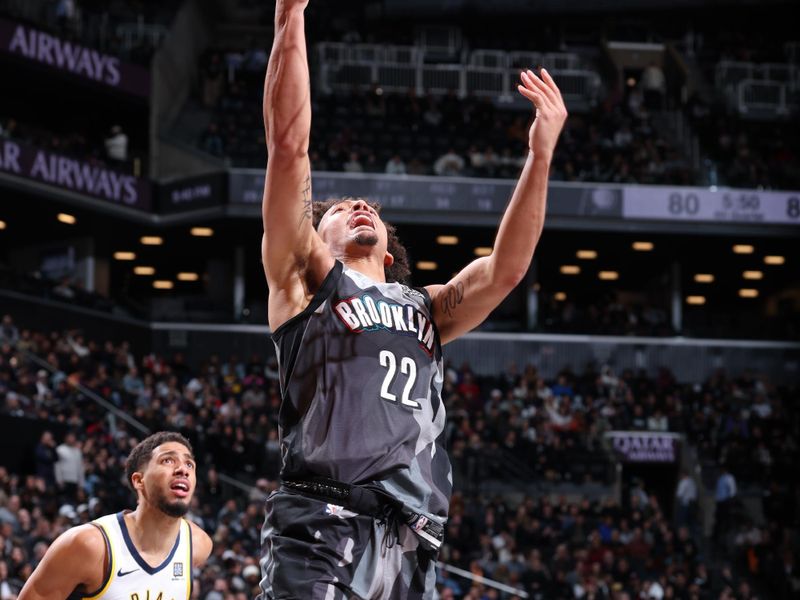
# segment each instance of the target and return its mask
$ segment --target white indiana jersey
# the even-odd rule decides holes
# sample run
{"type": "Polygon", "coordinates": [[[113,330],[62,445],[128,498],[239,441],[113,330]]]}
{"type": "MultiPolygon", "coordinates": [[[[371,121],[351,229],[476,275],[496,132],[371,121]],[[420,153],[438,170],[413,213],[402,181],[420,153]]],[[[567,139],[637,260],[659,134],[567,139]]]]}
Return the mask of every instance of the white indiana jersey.
{"type": "Polygon", "coordinates": [[[102,588],[80,597],[91,600],[182,600],[191,599],[192,583],[192,548],[191,529],[188,521],[182,518],[179,532],[168,556],[160,565],[152,567],[142,557],[134,545],[124,520],[122,512],[99,518],[91,522],[101,530],[105,538],[108,558],[108,569],[104,576],[102,588]]]}

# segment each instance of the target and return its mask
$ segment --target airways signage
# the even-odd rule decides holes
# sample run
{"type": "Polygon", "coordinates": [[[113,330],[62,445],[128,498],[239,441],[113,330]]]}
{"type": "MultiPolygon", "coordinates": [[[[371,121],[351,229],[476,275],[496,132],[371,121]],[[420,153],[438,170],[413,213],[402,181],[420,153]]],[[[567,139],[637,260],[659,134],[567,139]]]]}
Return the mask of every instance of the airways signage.
{"type": "Polygon", "coordinates": [[[143,210],[150,210],[150,186],[147,181],[100,166],[40,149],[13,140],[0,140],[0,172],[2,172],[47,184],[59,188],[105,200],[120,205],[143,210]]]}
{"type": "Polygon", "coordinates": [[[150,78],[148,70],[142,67],[122,62],[119,58],[62,39],[45,32],[20,24],[0,19],[0,50],[8,54],[20,57],[116,89],[147,98],[150,90],[150,78]]]}

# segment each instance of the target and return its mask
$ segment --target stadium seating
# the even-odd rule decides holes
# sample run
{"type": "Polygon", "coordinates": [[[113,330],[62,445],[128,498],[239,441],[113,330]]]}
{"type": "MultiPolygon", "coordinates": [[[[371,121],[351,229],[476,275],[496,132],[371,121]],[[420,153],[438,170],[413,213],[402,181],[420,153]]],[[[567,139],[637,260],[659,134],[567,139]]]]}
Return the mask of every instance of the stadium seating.
{"type": "MultiPolygon", "coordinates": [[[[777,521],[785,528],[796,527],[798,515],[791,499],[798,481],[792,465],[798,458],[796,390],[779,389],[747,373],[732,378],[720,373],[705,382],[677,382],[666,372],[654,378],[643,375],[564,371],[556,382],[543,381],[534,367],[480,378],[465,365],[447,370],[444,393],[449,415],[447,431],[456,484],[446,542],[441,558],[449,567],[481,574],[540,598],[580,598],[592,593],[613,597],[650,597],[660,587],[665,597],[754,598],[757,587],[786,600],[792,597],[793,574],[780,569],[791,562],[792,538],[771,529],[777,521]],[[521,464],[528,477],[545,485],[607,481],[610,464],[601,459],[601,432],[612,429],[683,431],[700,453],[710,474],[722,460],[730,465],[742,491],[770,489],[763,525],[745,519],[715,543],[698,534],[700,524],[675,522],[657,497],[635,484],[621,506],[609,497],[582,500],[549,495],[512,496],[492,492],[488,482],[521,473],[496,468],[501,463],[521,464]]],[[[19,328],[8,315],[0,327],[0,418],[40,422],[42,428],[77,432],[86,470],[81,485],[71,487],[59,482],[45,443],[40,443],[29,475],[0,470],[0,580],[14,594],[50,541],[67,527],[129,505],[130,498],[120,479],[122,462],[140,434],[119,420],[112,429],[105,411],[77,390],[81,384],[148,427],[181,430],[192,442],[200,462],[198,490],[190,516],[209,531],[217,542],[210,562],[196,575],[202,598],[253,596],[258,578],[256,570],[263,498],[276,485],[278,457],[276,422],[279,402],[276,367],[259,359],[209,357],[200,369],[191,368],[179,357],[133,356],[127,346],[83,339],[79,332],[41,333],[19,328]],[[221,482],[220,474],[248,481],[254,487],[247,495],[221,482]],[[31,354],[47,359],[47,370],[31,362],[31,354]]],[[[444,598],[491,598],[492,590],[471,584],[444,568],[438,582],[444,598]]]]}

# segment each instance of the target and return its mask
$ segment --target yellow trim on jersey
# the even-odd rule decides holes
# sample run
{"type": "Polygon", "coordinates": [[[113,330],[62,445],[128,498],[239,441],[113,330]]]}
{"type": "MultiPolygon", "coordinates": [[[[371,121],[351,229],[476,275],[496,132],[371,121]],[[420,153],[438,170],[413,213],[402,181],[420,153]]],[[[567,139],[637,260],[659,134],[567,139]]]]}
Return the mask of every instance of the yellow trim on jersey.
{"type": "Polygon", "coordinates": [[[100,527],[105,538],[106,546],[109,556],[109,570],[107,579],[99,591],[94,596],[84,596],[83,600],[95,600],[101,597],[108,589],[115,576],[115,561],[110,536],[104,525],[98,521],[93,521],[93,524],[100,527]]]}
{"type": "Polygon", "coordinates": [[[185,518],[183,521],[186,526],[186,532],[187,534],[186,543],[188,558],[186,575],[187,573],[187,600],[191,600],[192,594],[193,562],[192,564],[193,556],[193,550],[191,526],[185,518]]]}

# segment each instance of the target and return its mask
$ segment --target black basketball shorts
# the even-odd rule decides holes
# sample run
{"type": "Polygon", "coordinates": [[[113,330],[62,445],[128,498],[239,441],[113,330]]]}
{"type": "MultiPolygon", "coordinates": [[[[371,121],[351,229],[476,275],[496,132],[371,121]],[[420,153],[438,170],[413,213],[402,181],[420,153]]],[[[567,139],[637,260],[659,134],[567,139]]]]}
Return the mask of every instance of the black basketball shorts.
{"type": "Polygon", "coordinates": [[[417,536],[406,525],[380,521],[370,516],[357,514],[342,507],[282,489],[271,494],[266,503],[266,517],[261,536],[262,600],[432,600],[439,597],[436,591],[435,554],[420,546],[417,536]]]}

